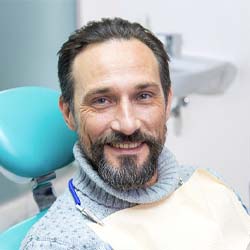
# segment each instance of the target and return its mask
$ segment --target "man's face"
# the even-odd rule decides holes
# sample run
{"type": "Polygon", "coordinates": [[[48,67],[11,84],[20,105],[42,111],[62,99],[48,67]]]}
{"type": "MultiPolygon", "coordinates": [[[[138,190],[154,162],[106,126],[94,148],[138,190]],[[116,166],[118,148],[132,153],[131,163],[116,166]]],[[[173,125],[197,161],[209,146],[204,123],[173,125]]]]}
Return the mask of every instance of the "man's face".
{"type": "Polygon", "coordinates": [[[153,182],[157,179],[156,167],[158,157],[165,141],[166,128],[165,124],[169,112],[170,100],[166,106],[160,79],[158,63],[152,51],[140,41],[134,40],[112,40],[97,44],[90,45],[77,55],[73,63],[72,74],[75,85],[74,92],[74,116],[68,113],[66,120],[69,126],[76,129],[78,133],[80,146],[85,157],[90,161],[101,177],[115,188],[125,190],[141,187],[153,182]]]}

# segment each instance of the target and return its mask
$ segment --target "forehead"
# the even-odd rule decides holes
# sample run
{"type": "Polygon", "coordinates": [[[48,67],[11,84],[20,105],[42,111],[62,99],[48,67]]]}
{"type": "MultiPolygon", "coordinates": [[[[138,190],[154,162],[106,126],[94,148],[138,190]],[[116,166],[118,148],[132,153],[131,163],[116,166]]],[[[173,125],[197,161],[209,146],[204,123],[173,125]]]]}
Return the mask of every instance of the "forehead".
{"type": "Polygon", "coordinates": [[[137,39],[133,39],[129,40],[112,40],[87,46],[84,50],[77,55],[72,66],[72,74],[75,84],[75,93],[81,92],[85,92],[94,88],[103,87],[123,87],[150,82],[160,84],[160,79],[158,63],[151,49],[137,39]]]}

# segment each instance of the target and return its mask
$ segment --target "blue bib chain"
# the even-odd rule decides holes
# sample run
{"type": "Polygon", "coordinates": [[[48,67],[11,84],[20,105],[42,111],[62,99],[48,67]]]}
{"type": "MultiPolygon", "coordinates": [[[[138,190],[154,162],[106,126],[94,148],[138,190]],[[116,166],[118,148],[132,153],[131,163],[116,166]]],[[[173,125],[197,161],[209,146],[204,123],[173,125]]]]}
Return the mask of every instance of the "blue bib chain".
{"type": "Polygon", "coordinates": [[[70,179],[68,183],[69,190],[73,198],[76,205],[76,208],[85,216],[94,222],[102,226],[104,225],[102,221],[100,219],[87,209],[82,207],[81,204],[81,202],[78,196],[74,186],[73,183],[73,179],[70,179]]]}

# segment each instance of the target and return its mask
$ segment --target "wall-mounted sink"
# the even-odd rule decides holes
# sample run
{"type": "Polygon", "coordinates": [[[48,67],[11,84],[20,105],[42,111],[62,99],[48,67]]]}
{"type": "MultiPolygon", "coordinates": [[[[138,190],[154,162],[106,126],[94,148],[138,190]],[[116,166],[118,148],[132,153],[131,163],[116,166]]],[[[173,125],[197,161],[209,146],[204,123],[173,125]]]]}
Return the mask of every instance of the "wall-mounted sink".
{"type": "Polygon", "coordinates": [[[200,57],[183,56],[176,58],[172,58],[169,64],[170,70],[170,74],[175,97],[181,97],[186,96],[192,94],[219,94],[223,93],[230,85],[234,79],[237,71],[235,66],[228,62],[219,61],[200,57]]]}

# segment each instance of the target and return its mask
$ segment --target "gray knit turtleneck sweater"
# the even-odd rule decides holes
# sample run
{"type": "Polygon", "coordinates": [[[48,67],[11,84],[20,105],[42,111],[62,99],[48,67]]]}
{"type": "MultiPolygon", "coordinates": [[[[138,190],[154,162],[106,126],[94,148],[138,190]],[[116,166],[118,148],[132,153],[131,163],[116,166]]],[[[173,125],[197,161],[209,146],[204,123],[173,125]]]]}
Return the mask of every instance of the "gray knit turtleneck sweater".
{"type": "MultiPolygon", "coordinates": [[[[177,162],[172,154],[165,147],[159,157],[158,166],[158,181],[152,186],[129,191],[120,191],[116,190],[103,181],[88,163],[82,156],[77,143],[74,147],[74,155],[76,160],[79,164],[79,170],[73,179],[73,183],[76,189],[82,205],[87,208],[99,218],[102,219],[111,214],[119,210],[144,203],[150,203],[158,201],[174,192],[180,186],[180,180],[186,181],[192,174],[195,168],[180,166],[177,162]]],[[[67,189],[64,194],[59,197],[46,214],[39,222],[34,225],[22,243],[21,249],[30,250],[47,250],[51,249],[56,250],[67,250],[71,249],[80,250],[86,249],[91,250],[101,250],[110,249],[107,243],[103,242],[86,224],[87,219],[76,209],[75,204],[70,192],[67,189]]]]}

